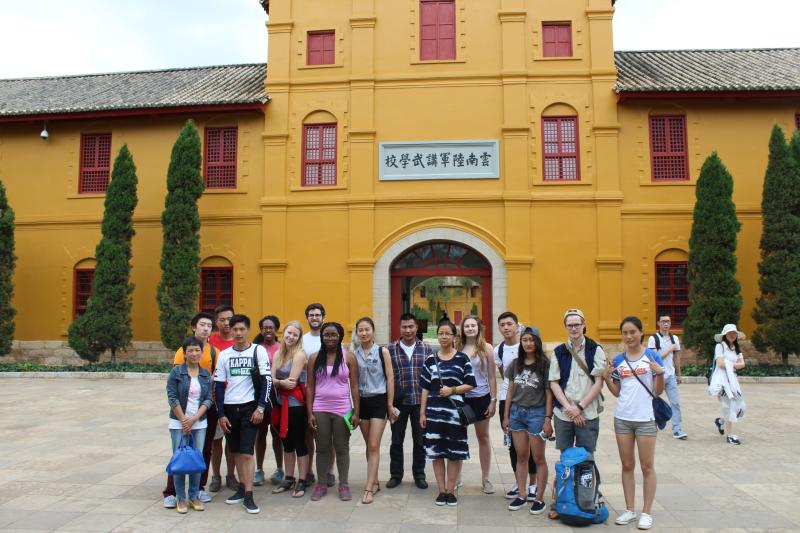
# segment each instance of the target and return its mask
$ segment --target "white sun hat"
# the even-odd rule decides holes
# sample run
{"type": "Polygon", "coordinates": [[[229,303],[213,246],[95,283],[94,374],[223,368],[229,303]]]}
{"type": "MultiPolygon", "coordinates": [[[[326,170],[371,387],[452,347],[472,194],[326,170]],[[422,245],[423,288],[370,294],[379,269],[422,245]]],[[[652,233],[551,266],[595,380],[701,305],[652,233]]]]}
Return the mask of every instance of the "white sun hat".
{"type": "Polygon", "coordinates": [[[716,342],[722,342],[722,340],[726,335],[728,333],[733,331],[737,332],[737,339],[741,340],[745,339],[745,334],[737,329],[737,326],[734,324],[726,324],[723,328],[721,334],[715,334],[714,338],[716,342]]]}

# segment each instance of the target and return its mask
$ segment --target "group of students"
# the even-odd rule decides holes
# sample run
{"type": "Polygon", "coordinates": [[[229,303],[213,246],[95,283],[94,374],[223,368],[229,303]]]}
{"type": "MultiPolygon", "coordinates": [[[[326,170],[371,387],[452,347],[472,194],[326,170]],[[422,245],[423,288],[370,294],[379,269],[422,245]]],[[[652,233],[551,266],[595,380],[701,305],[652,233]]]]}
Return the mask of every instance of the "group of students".
{"type": "MultiPolygon", "coordinates": [[[[390,476],[384,487],[391,489],[401,485],[404,474],[403,443],[410,422],[412,437],[412,477],[417,488],[426,489],[425,460],[431,461],[437,485],[436,506],[457,506],[462,462],[470,457],[463,408],[468,405],[474,414],[484,494],[496,492],[489,478],[491,455],[489,420],[498,412],[516,482],[506,494],[510,511],[531,504],[530,514],[543,514],[548,475],[544,446],[551,440],[560,451],[576,446],[595,452],[603,403],[602,385],[618,398],[613,422],[621,461],[626,510],[615,521],[622,526],[638,518],[634,510],[634,451],[638,447],[645,499],[637,527],[648,530],[654,522],[650,514],[656,487],[654,464],[656,428],[650,395],[664,392],[665,380],[680,381],[679,342],[669,331],[669,317],[659,317],[659,332],[645,346],[643,325],[637,317],[626,317],[619,327],[626,350],[609,362],[601,346],[586,336],[586,321],[581,309],[567,309],[562,320],[568,337],[548,358],[536,326],[523,328],[514,312],[502,312],[497,322],[504,341],[493,347],[485,341],[485,326],[477,316],[466,316],[458,327],[447,319],[437,325],[438,350],[419,340],[416,319],[411,313],[400,316],[400,338],[383,348],[375,342],[375,325],[368,316],[357,320],[351,345],[344,347],[344,328],[337,322],[326,322],[324,306],[313,303],[306,308],[307,333],[299,321],[288,322],[279,341],[280,320],[268,314],[259,323],[259,334],[250,341],[250,319],[227,306],[193,317],[192,334],[177,352],[167,386],[173,451],[188,434],[207,462],[206,473],[189,476],[188,495],[185,476],[170,476],[165,493],[164,507],[175,507],[180,514],[199,509],[212,498],[205,489],[209,467],[212,474],[211,493],[221,489],[222,435],[228,459],[227,486],[235,492],[225,500],[229,504],[241,503],[249,514],[260,512],[253,498],[253,485],[263,484],[267,434],[272,433],[277,468],[270,479],[275,494],[286,492],[299,499],[311,490],[311,501],[321,500],[336,483],[334,468],[339,476],[338,497],[345,501],[353,499],[348,481],[350,433],[358,426],[366,444],[367,478],[360,501],[369,505],[381,488],[378,478],[381,440],[387,421],[391,423],[390,476]],[[503,378],[501,390],[497,392],[497,370],[503,378]]],[[[744,365],[736,338],[740,334],[733,325],[733,333],[723,331],[724,344],[737,355],[733,362],[720,344],[716,379],[724,413],[714,424],[731,439],[731,424],[744,408],[734,371],[744,365]]],[[[677,385],[666,388],[673,407],[673,437],[683,440],[677,385]]]]}

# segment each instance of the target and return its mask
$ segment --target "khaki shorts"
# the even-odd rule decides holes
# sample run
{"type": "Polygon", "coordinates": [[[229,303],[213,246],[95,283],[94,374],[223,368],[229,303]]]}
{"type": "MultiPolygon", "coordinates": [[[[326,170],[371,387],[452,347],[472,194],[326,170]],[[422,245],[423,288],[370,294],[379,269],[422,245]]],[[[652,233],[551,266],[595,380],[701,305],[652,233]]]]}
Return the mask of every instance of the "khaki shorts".
{"type": "Polygon", "coordinates": [[[658,432],[656,424],[654,420],[648,421],[633,421],[623,420],[615,417],[614,422],[614,429],[616,434],[633,434],[636,436],[645,436],[656,437],[658,432]]]}

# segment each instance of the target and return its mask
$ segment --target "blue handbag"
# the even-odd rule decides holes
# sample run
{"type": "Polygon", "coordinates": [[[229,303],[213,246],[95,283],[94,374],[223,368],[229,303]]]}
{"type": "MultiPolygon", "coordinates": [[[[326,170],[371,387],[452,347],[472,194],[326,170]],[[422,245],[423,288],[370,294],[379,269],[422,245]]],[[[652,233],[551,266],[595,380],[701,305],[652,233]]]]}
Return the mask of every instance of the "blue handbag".
{"type": "Polygon", "coordinates": [[[203,473],[207,467],[201,452],[194,447],[193,435],[189,434],[188,436],[182,436],[180,444],[175,451],[166,468],[166,472],[171,475],[182,475],[199,473],[203,473]]]}

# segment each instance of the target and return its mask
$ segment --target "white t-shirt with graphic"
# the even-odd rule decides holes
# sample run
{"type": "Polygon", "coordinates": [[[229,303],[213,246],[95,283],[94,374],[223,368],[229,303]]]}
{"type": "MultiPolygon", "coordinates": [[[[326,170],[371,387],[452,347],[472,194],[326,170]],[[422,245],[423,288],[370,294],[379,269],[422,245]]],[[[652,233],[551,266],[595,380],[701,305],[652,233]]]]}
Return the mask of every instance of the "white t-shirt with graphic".
{"type": "MultiPolygon", "coordinates": [[[[506,345],[503,342],[503,348],[502,361],[499,355],[499,347],[502,345],[498,344],[493,350],[493,355],[497,368],[502,370],[503,376],[505,376],[506,369],[510,366],[510,364],[518,357],[519,343],[512,345],[506,345]]],[[[501,389],[498,398],[500,400],[506,400],[508,387],[508,378],[504,377],[501,389]]]]}
{"type": "MultiPolygon", "coordinates": [[[[647,347],[652,350],[660,354],[660,352],[672,346],[673,344],[672,339],[673,335],[669,334],[665,337],[658,332],[657,332],[649,337],[647,347]],[[654,336],[658,334],[661,349],[657,350],[654,336]]],[[[669,353],[669,355],[662,357],[664,363],[665,373],[665,379],[675,375],[676,371],[674,365],[673,356],[675,352],[679,352],[681,348],[679,339],[675,335],[675,350],[669,353]]]]}
{"type": "Polygon", "coordinates": [[[247,349],[240,351],[233,346],[221,352],[218,359],[214,377],[214,381],[226,383],[224,404],[243,404],[256,400],[252,376],[252,371],[255,367],[253,354],[254,350],[258,350],[258,361],[261,376],[270,376],[269,356],[265,348],[261,345],[251,344],[247,349]]]}
{"type": "Polygon", "coordinates": [[[654,420],[652,405],[652,397],[636,378],[636,375],[648,389],[654,392],[655,373],[651,370],[648,356],[654,360],[663,367],[664,363],[658,354],[648,348],[639,360],[627,362],[625,353],[617,355],[613,361],[614,370],[611,376],[613,380],[620,382],[620,392],[616,408],[615,417],[622,420],[639,422],[654,420]]]}

